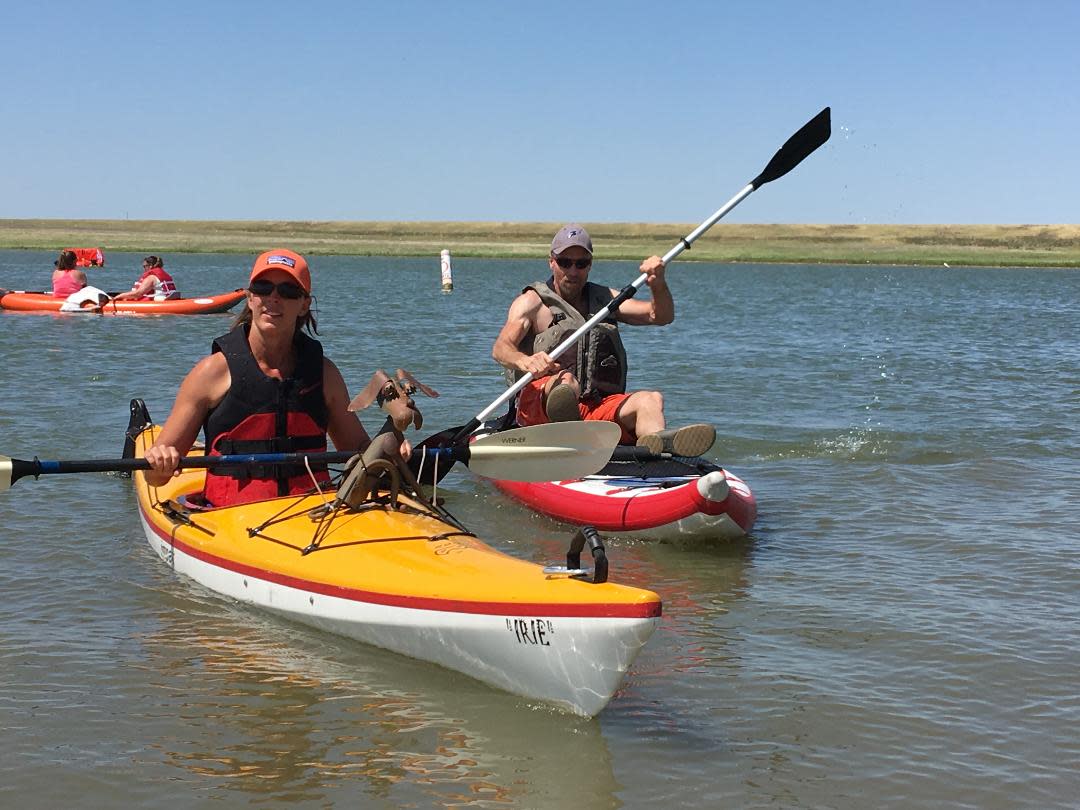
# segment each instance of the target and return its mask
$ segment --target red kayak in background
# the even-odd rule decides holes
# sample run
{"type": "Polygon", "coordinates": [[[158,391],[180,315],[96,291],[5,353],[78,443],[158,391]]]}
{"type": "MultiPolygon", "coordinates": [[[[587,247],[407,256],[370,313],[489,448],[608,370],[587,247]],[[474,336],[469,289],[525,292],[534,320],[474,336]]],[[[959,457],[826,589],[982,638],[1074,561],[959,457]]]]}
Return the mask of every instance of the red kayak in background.
{"type": "MultiPolygon", "coordinates": [[[[133,314],[167,314],[184,315],[220,313],[229,310],[246,296],[243,288],[227,292],[205,296],[159,300],[149,299],[110,301],[97,308],[88,308],[82,311],[106,315],[133,314]]],[[[16,312],[60,312],[65,303],[65,298],[57,298],[48,292],[0,291],[0,309],[16,312]]]]}
{"type": "Polygon", "coordinates": [[[105,257],[100,247],[93,247],[91,248],[67,248],[76,255],[76,267],[103,267],[105,264],[105,257]]]}

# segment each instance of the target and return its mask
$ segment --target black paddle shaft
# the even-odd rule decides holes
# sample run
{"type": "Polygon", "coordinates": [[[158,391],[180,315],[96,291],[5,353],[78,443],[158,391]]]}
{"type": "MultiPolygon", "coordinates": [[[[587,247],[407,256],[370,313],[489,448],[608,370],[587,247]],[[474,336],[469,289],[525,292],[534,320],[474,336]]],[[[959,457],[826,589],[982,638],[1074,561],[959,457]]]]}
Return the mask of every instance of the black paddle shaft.
{"type": "MultiPolygon", "coordinates": [[[[32,461],[10,459],[12,484],[22,477],[72,473],[149,470],[151,465],[143,458],[75,460],[41,460],[35,457],[32,461]]],[[[344,463],[356,454],[349,452],[326,452],[322,453],[288,453],[183,457],[180,464],[180,468],[209,468],[217,466],[270,465],[288,465],[308,462],[312,464],[344,463]]]]}

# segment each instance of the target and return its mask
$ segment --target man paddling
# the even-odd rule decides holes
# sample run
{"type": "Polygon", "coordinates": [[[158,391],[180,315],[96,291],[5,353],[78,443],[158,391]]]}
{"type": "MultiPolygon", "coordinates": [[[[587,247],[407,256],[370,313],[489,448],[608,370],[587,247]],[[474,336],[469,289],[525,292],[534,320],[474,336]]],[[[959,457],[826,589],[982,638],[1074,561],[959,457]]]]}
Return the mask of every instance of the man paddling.
{"type": "Polygon", "coordinates": [[[619,295],[616,290],[587,281],[593,260],[591,238],[583,226],[572,222],[559,230],[553,239],[548,261],[552,276],[545,282],[533,282],[511,304],[507,319],[495,341],[491,355],[517,379],[530,372],[534,377],[519,393],[516,419],[521,426],[578,419],[614,421],[623,429],[623,443],[635,443],[655,453],[668,452],[683,456],[698,456],[710,449],[716,437],[712,425],[698,424],[674,430],[666,429],[662,393],[655,391],[626,392],[627,361],[617,324],[664,326],[674,320],[674,303],[664,275],[665,267],[661,257],[652,256],[643,261],[640,268],[651,291],[651,301],[628,300],[556,359],[549,352],[619,295]]]}

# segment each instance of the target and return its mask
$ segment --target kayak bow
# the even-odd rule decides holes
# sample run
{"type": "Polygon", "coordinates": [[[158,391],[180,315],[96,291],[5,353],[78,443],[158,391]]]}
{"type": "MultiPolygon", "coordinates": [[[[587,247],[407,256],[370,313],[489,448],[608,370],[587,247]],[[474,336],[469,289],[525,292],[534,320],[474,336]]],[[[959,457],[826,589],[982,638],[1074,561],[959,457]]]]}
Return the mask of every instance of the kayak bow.
{"type": "MultiPolygon", "coordinates": [[[[312,626],[458,671],[501,689],[592,717],[609,702],[636,656],[659,622],[661,602],[651,591],[546,572],[540,566],[511,557],[483,543],[448,514],[420,498],[381,492],[354,508],[333,501],[333,493],[275,499],[215,509],[200,509],[196,503],[206,472],[190,468],[157,489],[146,484],[143,472],[133,474],[141,521],[149,546],[171,568],[220,594],[312,626]]],[[[139,457],[155,436],[153,427],[136,438],[135,454],[139,457]]]]}

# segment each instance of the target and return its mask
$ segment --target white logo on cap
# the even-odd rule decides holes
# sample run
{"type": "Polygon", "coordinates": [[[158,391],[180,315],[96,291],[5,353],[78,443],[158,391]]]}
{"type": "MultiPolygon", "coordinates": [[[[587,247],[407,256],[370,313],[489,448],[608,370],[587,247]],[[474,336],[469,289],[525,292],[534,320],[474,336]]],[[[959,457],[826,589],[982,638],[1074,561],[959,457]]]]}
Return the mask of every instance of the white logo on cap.
{"type": "Polygon", "coordinates": [[[273,265],[278,264],[287,266],[294,269],[296,264],[295,260],[290,257],[282,255],[271,255],[266,260],[266,265],[273,265]]]}

